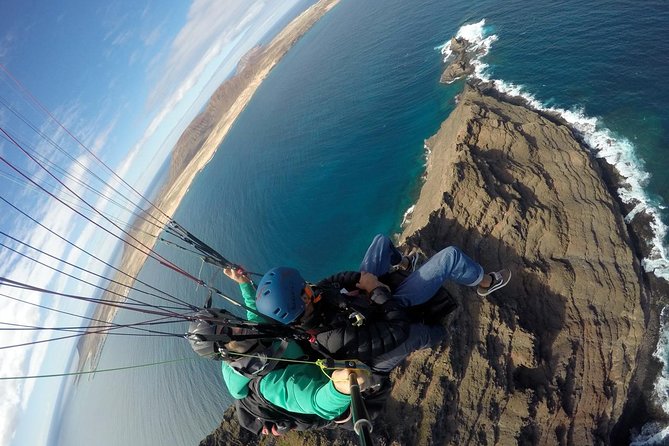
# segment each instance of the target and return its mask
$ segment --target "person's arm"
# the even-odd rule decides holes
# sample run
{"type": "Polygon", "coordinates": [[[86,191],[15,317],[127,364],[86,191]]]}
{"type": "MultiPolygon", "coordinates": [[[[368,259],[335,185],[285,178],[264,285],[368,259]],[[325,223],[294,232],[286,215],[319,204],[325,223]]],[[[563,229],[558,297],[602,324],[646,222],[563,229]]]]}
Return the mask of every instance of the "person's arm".
{"type": "MultiPolygon", "coordinates": [[[[229,268],[224,269],[224,274],[239,284],[240,290],[246,307],[256,310],[255,295],[255,290],[249,279],[242,272],[229,268]]],[[[247,310],[247,320],[253,322],[266,322],[268,321],[255,313],[247,310]]]]}
{"type": "Polygon", "coordinates": [[[384,305],[391,299],[390,288],[386,285],[380,282],[374,274],[367,272],[361,272],[360,275],[359,281],[356,285],[356,287],[365,291],[373,302],[379,305],[384,305]]]}
{"type": "Polygon", "coordinates": [[[363,290],[371,301],[379,305],[385,304],[387,300],[391,298],[390,289],[387,285],[379,281],[376,275],[366,272],[360,272],[347,271],[338,273],[320,281],[316,286],[321,288],[332,287],[339,290],[346,289],[348,295],[354,294],[357,291],[363,290]],[[383,289],[378,290],[379,286],[383,289]]]}
{"type": "MultiPolygon", "coordinates": [[[[245,398],[248,394],[248,384],[250,379],[240,374],[231,367],[227,362],[223,361],[221,368],[223,379],[232,397],[236,399],[240,399],[245,398]]],[[[242,295],[246,306],[255,310],[255,291],[248,278],[238,271],[230,268],[224,268],[224,274],[239,284],[242,295]]],[[[260,318],[254,313],[247,311],[247,320],[257,322],[260,318]]]]}
{"type": "MultiPolygon", "coordinates": [[[[249,308],[256,310],[255,296],[256,290],[250,282],[246,282],[239,284],[242,296],[244,300],[245,305],[249,308]]],[[[260,323],[268,321],[256,313],[246,310],[247,320],[260,323]]]]}
{"type": "MultiPolygon", "coordinates": [[[[350,386],[349,375],[353,372],[357,371],[354,369],[339,369],[334,371],[331,376],[331,379],[336,390],[343,394],[350,395],[350,386]]],[[[360,389],[362,392],[366,389],[368,382],[368,375],[364,372],[359,372],[359,370],[356,374],[357,382],[360,389]]]]}

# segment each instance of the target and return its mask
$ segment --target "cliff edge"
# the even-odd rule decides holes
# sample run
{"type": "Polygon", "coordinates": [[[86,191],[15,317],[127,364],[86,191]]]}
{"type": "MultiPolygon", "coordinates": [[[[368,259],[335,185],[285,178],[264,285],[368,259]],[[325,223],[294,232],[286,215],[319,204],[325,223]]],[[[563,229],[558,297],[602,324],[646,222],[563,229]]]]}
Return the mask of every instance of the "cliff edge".
{"type": "MultiPolygon", "coordinates": [[[[556,117],[535,111],[481,86],[467,86],[455,110],[426,145],[430,151],[425,180],[411,219],[400,238],[404,245],[421,249],[428,256],[451,244],[456,244],[491,271],[505,266],[514,272],[510,284],[489,298],[480,298],[471,289],[451,284],[445,285],[461,304],[457,312],[448,319],[450,338],[439,348],[417,352],[391,375],[395,385],[384,417],[375,423],[374,435],[379,445],[506,445],[519,444],[566,445],[628,444],[629,430],[646,407],[657,328],[653,289],[640,264],[641,253],[623,217],[624,213],[607,178],[611,176],[589,153],[572,129],[556,117]]],[[[350,435],[326,432],[259,441],[274,444],[358,444],[350,435]]]]}
{"type": "Polygon", "coordinates": [[[404,370],[398,371],[394,397],[388,409],[388,426],[409,420],[415,433],[390,429],[390,435],[407,444],[607,444],[626,441],[629,430],[617,424],[629,415],[628,397],[647,385],[647,377],[635,373],[642,358],[649,358],[654,345],[651,325],[653,320],[652,295],[619,204],[604,180],[605,173],[582,145],[572,129],[554,117],[508,102],[469,86],[460,97],[458,106],[427,144],[430,152],[425,182],[411,220],[403,234],[403,240],[429,255],[450,244],[458,245],[490,270],[505,266],[515,273],[509,286],[485,300],[459,286],[446,285],[454,295],[461,296],[461,310],[450,326],[451,339],[439,351],[414,354],[404,370]],[[420,378],[426,368],[431,370],[429,381],[420,378]]]}

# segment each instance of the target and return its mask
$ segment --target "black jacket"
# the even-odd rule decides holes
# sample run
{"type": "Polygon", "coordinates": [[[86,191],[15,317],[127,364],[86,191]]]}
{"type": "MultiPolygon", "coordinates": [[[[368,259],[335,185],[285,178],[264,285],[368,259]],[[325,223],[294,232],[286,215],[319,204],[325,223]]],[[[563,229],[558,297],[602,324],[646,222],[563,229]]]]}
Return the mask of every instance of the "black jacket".
{"type": "Polygon", "coordinates": [[[393,299],[386,287],[377,287],[369,296],[355,287],[360,278],[360,272],[342,272],[318,282],[315,287],[314,312],[308,320],[302,322],[301,326],[313,335],[321,351],[336,359],[357,359],[363,362],[367,362],[395,348],[407,339],[409,331],[409,318],[406,310],[393,299]],[[343,294],[357,291],[359,295],[343,294]]]}

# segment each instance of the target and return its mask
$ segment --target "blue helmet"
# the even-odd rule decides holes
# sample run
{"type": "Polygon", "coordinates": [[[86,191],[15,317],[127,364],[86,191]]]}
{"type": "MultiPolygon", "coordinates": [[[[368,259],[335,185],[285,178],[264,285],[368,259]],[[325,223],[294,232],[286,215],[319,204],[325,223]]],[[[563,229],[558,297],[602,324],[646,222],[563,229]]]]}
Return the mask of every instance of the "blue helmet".
{"type": "Polygon", "coordinates": [[[305,306],[302,295],[306,283],[300,274],[296,269],[288,267],[276,267],[267,272],[260,281],[256,295],[256,306],[258,311],[264,315],[284,324],[289,324],[298,318],[305,311],[305,306]]]}

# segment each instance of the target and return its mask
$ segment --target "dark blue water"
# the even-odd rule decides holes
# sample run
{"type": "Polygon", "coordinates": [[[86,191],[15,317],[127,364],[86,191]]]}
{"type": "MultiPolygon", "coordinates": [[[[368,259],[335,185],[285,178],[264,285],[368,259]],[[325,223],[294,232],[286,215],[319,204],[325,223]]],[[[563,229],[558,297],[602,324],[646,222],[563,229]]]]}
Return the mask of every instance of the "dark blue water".
{"type": "MultiPolygon", "coordinates": [[[[442,58],[435,48],[448,40],[464,24],[486,19],[486,25],[498,38],[486,59],[491,77],[519,85],[547,106],[581,110],[629,142],[651,176],[644,188],[659,203],[669,203],[668,111],[669,93],[663,82],[669,76],[669,44],[662,38],[669,22],[669,9],[664,2],[587,2],[453,1],[343,0],[291,50],[260,88],[207,168],[197,177],[175,218],[237,263],[258,272],[280,264],[298,267],[313,281],[335,271],[355,268],[373,234],[398,232],[403,213],[417,198],[424,161],[423,141],[432,135],[449,113],[462,84],[438,85],[442,58]]],[[[63,421],[61,443],[70,446],[90,444],[194,445],[216,426],[229,400],[213,363],[198,359],[148,369],[97,375],[91,380],[83,380],[73,394],[63,421]]],[[[108,339],[99,366],[106,367],[193,356],[185,341],[108,339]]],[[[143,278],[202,304],[205,296],[193,286],[157,265],[148,264],[142,272],[143,278]]],[[[200,261],[162,246],[161,250],[231,295],[238,296],[237,290],[209,268],[200,269],[200,261]]]]}
{"type": "Polygon", "coordinates": [[[203,198],[183,204],[187,214],[208,215],[205,221],[195,223],[214,240],[221,231],[233,240],[219,247],[249,267],[261,271],[279,263],[300,266],[308,277],[317,278],[337,268],[354,268],[367,242],[375,232],[396,232],[402,214],[415,198],[416,180],[422,172],[424,138],[435,132],[450,108],[449,100],[456,88],[442,88],[437,83],[440,62],[433,48],[438,41],[422,42],[422,37],[408,40],[405,32],[387,36],[381,49],[378,35],[389,18],[376,9],[362,13],[368,6],[348,5],[336,9],[294,48],[261,87],[256,96],[233,129],[210,166],[193,186],[193,193],[203,198]],[[218,209],[212,209],[212,204],[222,199],[224,204],[218,209]]]}
{"type": "Polygon", "coordinates": [[[669,195],[669,158],[667,154],[669,147],[669,116],[666,105],[669,100],[669,90],[663,80],[669,75],[669,47],[664,30],[669,22],[669,6],[664,1],[634,2],[572,2],[564,3],[535,2],[525,8],[524,17],[491,14],[486,16],[500,38],[490,55],[493,76],[523,85],[544,103],[564,108],[581,107],[587,115],[601,118],[608,128],[632,141],[639,156],[652,176],[646,188],[652,194],[666,199],[669,195]]]}

